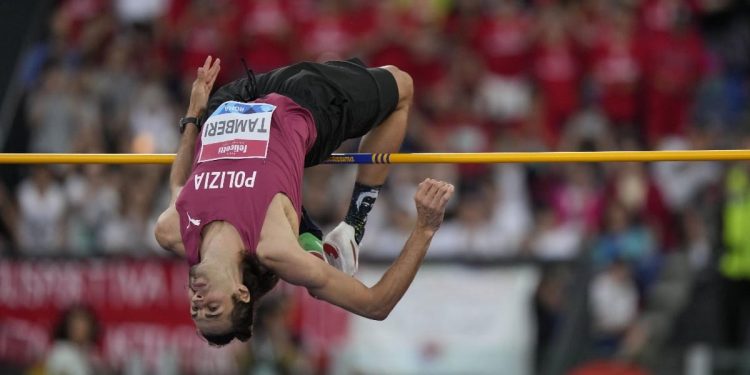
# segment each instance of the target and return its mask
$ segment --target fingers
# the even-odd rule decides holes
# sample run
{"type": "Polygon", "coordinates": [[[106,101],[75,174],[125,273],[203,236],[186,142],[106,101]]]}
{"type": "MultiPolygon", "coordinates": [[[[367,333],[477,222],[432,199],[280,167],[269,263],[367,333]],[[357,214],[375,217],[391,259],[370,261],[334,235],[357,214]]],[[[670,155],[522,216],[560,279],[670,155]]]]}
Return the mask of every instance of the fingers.
{"type": "Polygon", "coordinates": [[[428,202],[432,202],[440,191],[440,190],[446,183],[442,181],[434,180],[430,180],[431,185],[427,193],[426,194],[426,198],[428,202]]]}
{"type": "Polygon", "coordinates": [[[417,226],[433,232],[439,229],[444,217],[446,203],[450,198],[454,191],[454,186],[446,182],[430,179],[425,179],[419,186],[415,198],[415,202],[417,206],[417,226]]]}
{"type": "Polygon", "coordinates": [[[437,180],[426,179],[418,185],[418,189],[415,195],[415,199],[417,199],[425,203],[429,202],[434,194],[434,189],[435,191],[437,180]]]}
{"type": "Polygon", "coordinates": [[[419,202],[433,207],[443,207],[453,194],[455,188],[451,184],[441,181],[430,179],[428,178],[419,184],[417,192],[415,195],[415,199],[419,202]]]}
{"type": "Polygon", "coordinates": [[[454,190],[454,186],[452,184],[444,183],[439,188],[433,198],[432,203],[433,207],[436,207],[441,209],[444,208],[450,198],[453,194],[454,190]]]}
{"type": "Polygon", "coordinates": [[[428,179],[426,179],[420,183],[417,188],[417,190],[415,194],[414,199],[419,202],[420,201],[424,198],[426,190],[427,184],[428,179]]]}
{"type": "Polygon", "coordinates": [[[446,182],[437,180],[429,179],[429,183],[431,184],[431,187],[427,193],[427,197],[429,201],[433,201],[441,192],[443,188],[449,185],[446,182]]]}
{"type": "Polygon", "coordinates": [[[202,66],[198,68],[197,73],[197,77],[196,81],[212,86],[220,70],[220,59],[213,60],[212,56],[208,55],[202,66]]]}
{"type": "Polygon", "coordinates": [[[209,71],[208,75],[207,84],[210,86],[208,87],[212,86],[216,79],[220,70],[220,64],[221,60],[217,58],[214,62],[209,71]]]}
{"type": "Polygon", "coordinates": [[[212,57],[210,55],[206,57],[206,59],[203,65],[197,69],[197,77],[196,81],[205,81],[208,69],[210,68],[211,64],[212,57]]]}

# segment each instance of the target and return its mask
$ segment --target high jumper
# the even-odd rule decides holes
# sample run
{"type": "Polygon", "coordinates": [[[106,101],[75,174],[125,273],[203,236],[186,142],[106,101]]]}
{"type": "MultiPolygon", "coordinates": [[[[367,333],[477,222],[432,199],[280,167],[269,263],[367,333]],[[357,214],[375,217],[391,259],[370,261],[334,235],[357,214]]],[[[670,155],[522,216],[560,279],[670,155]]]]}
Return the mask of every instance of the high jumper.
{"type": "Polygon", "coordinates": [[[196,73],[186,117],[180,121],[181,141],[170,174],[171,203],[159,218],[155,230],[156,239],[162,247],[186,258],[190,266],[189,293],[192,318],[201,334],[212,344],[223,345],[235,339],[246,340],[251,337],[254,304],[281,279],[291,284],[305,287],[314,296],[364,317],[380,320],[385,319],[411,284],[433,237],[442,222],[446,204],[454,192],[454,186],[428,178],[420,184],[414,197],[417,210],[417,221],[399,256],[376,284],[369,288],[352,276],[357,270],[359,251],[367,216],[388,174],[388,164],[359,165],[348,214],[343,221],[324,238],[324,247],[302,246],[298,236],[305,232],[317,233],[316,226],[303,214],[301,195],[303,169],[323,162],[347,139],[362,137],[359,151],[365,153],[397,153],[404,138],[413,92],[412,80],[408,74],[393,66],[368,68],[358,59],[317,63],[303,62],[231,82],[209,95],[220,69],[220,61],[209,56],[196,73]]]}

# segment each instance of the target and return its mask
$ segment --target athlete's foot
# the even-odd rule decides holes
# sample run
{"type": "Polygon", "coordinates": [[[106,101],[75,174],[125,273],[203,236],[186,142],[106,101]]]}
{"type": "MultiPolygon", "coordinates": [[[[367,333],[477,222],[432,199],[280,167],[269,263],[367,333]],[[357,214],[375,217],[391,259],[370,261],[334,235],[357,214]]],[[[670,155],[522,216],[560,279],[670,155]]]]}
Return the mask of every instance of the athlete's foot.
{"type": "Polygon", "coordinates": [[[353,227],[345,222],[342,222],[325,236],[323,247],[324,253],[328,263],[332,265],[348,275],[353,275],[356,273],[358,266],[359,247],[355,239],[355,231],[353,227]]]}

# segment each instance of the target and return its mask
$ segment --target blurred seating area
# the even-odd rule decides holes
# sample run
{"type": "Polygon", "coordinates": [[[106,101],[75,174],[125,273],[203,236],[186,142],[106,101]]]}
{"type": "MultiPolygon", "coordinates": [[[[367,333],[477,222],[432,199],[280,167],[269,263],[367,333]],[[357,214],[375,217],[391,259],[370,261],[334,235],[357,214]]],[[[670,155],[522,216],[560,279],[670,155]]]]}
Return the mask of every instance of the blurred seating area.
{"type": "MultiPolygon", "coordinates": [[[[241,57],[258,73],[300,60],[324,61],[358,56],[372,66],[396,65],[413,76],[416,92],[403,152],[565,151],[750,148],[750,4],[737,0],[84,0],[58,0],[40,39],[25,52],[20,72],[24,90],[14,125],[21,128],[4,143],[21,152],[59,152],[174,153],[179,139],[177,121],[184,112],[196,67],[210,54],[223,60],[218,86],[244,76],[241,57]]],[[[672,347],[687,347],[697,342],[732,348],[748,347],[750,339],[750,162],[674,162],[653,164],[395,165],[369,220],[363,244],[363,256],[388,259],[397,256],[417,215],[411,198],[417,183],[427,176],[453,182],[459,190],[427,257],[473,259],[585,260],[591,273],[587,294],[589,357],[630,360],[658,369],[660,355],[672,347]]],[[[95,256],[166,257],[153,238],[153,223],[169,201],[166,166],[36,166],[3,175],[0,187],[0,256],[91,257],[95,256]]],[[[303,190],[306,210],[327,229],[343,219],[354,179],[354,167],[320,166],[307,170],[303,190]]],[[[571,275],[554,267],[545,268],[533,300],[537,321],[537,353],[544,353],[559,332],[571,275]]],[[[288,309],[280,299],[262,311],[270,343],[297,355],[291,338],[273,328],[284,323],[269,312],[288,309]]],[[[284,359],[292,370],[304,360],[284,359]]],[[[356,151],[356,143],[346,143],[341,151],[356,151]]]]}

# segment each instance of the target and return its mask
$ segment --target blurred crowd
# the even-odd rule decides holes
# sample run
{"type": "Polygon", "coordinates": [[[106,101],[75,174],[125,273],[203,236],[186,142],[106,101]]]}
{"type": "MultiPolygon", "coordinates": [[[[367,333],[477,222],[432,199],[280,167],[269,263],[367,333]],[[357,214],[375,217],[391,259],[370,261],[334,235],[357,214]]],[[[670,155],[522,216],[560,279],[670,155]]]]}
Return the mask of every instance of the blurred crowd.
{"type": "MultiPolygon", "coordinates": [[[[750,24],[746,2],[727,0],[350,0],[60,0],[51,15],[46,36],[26,54],[23,68],[25,137],[8,140],[31,152],[80,152],[173,153],[178,141],[177,119],[183,114],[196,67],[210,54],[223,60],[218,86],[244,75],[240,61],[243,56],[254,71],[262,72],[300,60],[320,61],[358,56],[373,66],[393,64],[410,73],[417,89],[403,152],[658,150],[750,148],[749,110],[750,24]]],[[[396,166],[371,215],[363,244],[365,255],[395,257],[408,234],[415,215],[411,196],[418,181],[427,176],[453,181],[460,190],[429,253],[429,257],[528,257],[546,260],[590,259],[593,275],[590,284],[591,329],[597,351],[610,355],[634,356],[663,332],[692,299],[688,297],[701,274],[718,274],[735,302],[750,289],[750,214],[750,163],[674,162],[656,163],[396,166]]],[[[156,217],[168,202],[165,166],[54,166],[30,168],[20,181],[7,181],[0,191],[0,252],[36,255],[160,254],[151,232],[156,217]]],[[[304,190],[307,211],[326,228],[343,218],[354,176],[352,168],[318,166],[306,172],[304,190]]],[[[565,291],[559,288],[571,276],[552,270],[543,276],[536,298],[541,338],[555,331],[565,291]]],[[[746,335],[726,340],[748,343],[746,335]]],[[[354,143],[344,145],[345,152],[357,149],[354,143]]]]}

